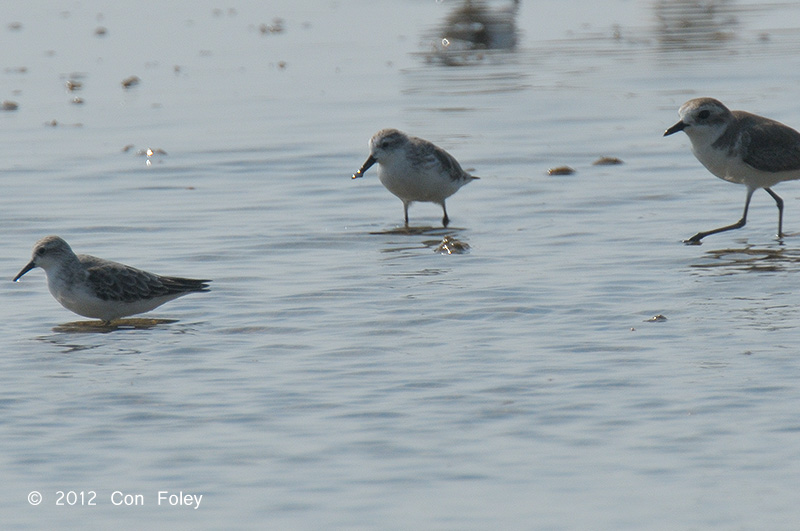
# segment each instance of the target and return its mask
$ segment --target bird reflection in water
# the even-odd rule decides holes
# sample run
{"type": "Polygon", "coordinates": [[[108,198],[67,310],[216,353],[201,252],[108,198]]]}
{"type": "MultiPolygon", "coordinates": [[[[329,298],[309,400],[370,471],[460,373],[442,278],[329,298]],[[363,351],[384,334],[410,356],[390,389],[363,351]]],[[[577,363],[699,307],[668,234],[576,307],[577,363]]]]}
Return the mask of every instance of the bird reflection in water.
{"type": "Polygon", "coordinates": [[[664,50],[695,50],[719,48],[735,38],[738,20],[734,13],[736,9],[730,0],[657,0],[654,4],[655,17],[657,22],[656,33],[660,47],[664,50]]]}
{"type": "Polygon", "coordinates": [[[771,272],[800,270],[800,250],[792,249],[776,244],[776,247],[759,247],[747,245],[741,248],[729,248],[709,251],[704,254],[702,263],[691,264],[691,267],[697,270],[704,270],[714,274],[727,275],[745,272],[771,272]]]}
{"type": "Polygon", "coordinates": [[[519,0],[514,0],[498,7],[489,6],[487,2],[480,0],[467,0],[446,17],[441,27],[437,28],[428,60],[437,61],[449,66],[471,64],[484,60],[486,56],[485,52],[495,50],[507,51],[515,49],[517,42],[516,18],[519,6],[519,0]]]}

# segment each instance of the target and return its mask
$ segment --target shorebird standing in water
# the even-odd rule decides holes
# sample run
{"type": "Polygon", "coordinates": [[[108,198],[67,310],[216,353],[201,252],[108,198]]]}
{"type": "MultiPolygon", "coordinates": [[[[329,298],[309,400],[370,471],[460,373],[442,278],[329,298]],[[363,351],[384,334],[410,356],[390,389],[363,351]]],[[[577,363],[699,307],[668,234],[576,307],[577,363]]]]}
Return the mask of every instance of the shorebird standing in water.
{"type": "Polygon", "coordinates": [[[775,200],[779,211],[778,238],[782,238],[783,200],[770,188],[783,181],[800,179],[800,133],[786,125],[770,119],[743,111],[731,111],[718,100],[710,98],[697,98],[685,102],[679,110],[680,121],[665,131],[664,137],[684,130],[692,144],[692,150],[697,159],[714,175],[729,182],[744,184],[747,188],[746,200],[742,217],[737,223],[698,233],[684,242],[697,245],[708,235],[745,227],[750,200],[755,190],[762,188],[775,200]]]}
{"type": "Polygon", "coordinates": [[[409,226],[408,209],[411,202],[432,202],[440,205],[443,210],[442,226],[447,227],[450,221],[445,206],[445,199],[452,195],[464,185],[478,178],[464,171],[456,159],[444,150],[426,140],[408,135],[395,129],[382,129],[369,140],[370,155],[359,170],[351,178],[360,178],[373,164],[378,163],[378,178],[389,191],[402,200],[404,206],[405,226],[409,226]]]}
{"type": "Polygon", "coordinates": [[[107,324],[120,318],[150,311],[171,300],[193,292],[206,292],[210,281],[161,276],[118,263],[87,255],[76,255],[65,240],[57,236],[46,236],[35,244],[31,261],[14,278],[15,283],[29,271],[37,267],[43,268],[47,276],[49,291],[62,306],[73,312],[86,317],[99,319],[107,324]]]}

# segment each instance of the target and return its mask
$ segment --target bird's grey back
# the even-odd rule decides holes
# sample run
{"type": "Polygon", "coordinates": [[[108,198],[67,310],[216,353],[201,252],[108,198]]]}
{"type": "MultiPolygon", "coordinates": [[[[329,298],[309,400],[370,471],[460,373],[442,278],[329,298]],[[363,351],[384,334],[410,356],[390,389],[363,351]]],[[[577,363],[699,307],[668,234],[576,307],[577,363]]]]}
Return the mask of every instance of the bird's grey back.
{"type": "Polygon", "coordinates": [[[438,165],[443,172],[445,172],[452,181],[468,181],[473,179],[474,177],[464,171],[458,161],[451,155],[443,149],[428,141],[411,136],[410,140],[415,148],[413,152],[416,159],[414,162],[419,164],[428,165],[434,164],[438,165]]]}
{"type": "Polygon", "coordinates": [[[779,122],[743,111],[733,111],[734,121],[729,125],[724,133],[712,145],[717,148],[729,146],[729,153],[733,155],[737,148],[741,150],[743,162],[760,171],[771,172],[795,171],[800,170],[800,133],[793,129],[779,122]]]}
{"type": "Polygon", "coordinates": [[[174,277],[165,277],[151,273],[123,264],[87,255],[78,256],[86,271],[88,281],[98,298],[105,300],[125,302],[131,302],[163,296],[176,295],[197,291],[208,291],[207,280],[199,280],[174,277]]]}

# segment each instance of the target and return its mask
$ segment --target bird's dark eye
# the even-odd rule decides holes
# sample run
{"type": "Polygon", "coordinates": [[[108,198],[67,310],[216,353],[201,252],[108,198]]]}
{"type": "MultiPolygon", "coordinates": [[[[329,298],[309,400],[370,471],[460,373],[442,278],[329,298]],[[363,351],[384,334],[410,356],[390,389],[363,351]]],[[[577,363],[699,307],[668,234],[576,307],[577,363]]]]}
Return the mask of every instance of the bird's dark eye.
{"type": "Polygon", "coordinates": [[[699,118],[705,120],[703,119],[707,119],[710,115],[710,111],[708,110],[702,110],[698,115],[699,118]]]}
{"type": "Polygon", "coordinates": [[[37,256],[41,256],[46,253],[44,248],[38,248],[35,253],[37,256]]]}
{"type": "Polygon", "coordinates": [[[401,137],[395,133],[396,134],[391,134],[383,138],[378,142],[378,147],[384,149],[388,149],[396,145],[399,145],[401,141],[401,137]]]}

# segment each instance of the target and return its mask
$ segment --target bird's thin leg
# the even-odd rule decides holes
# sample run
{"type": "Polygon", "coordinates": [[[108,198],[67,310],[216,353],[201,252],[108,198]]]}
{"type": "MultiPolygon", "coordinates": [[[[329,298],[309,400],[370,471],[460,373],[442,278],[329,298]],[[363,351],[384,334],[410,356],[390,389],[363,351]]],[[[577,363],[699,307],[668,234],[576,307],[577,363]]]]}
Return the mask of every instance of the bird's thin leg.
{"type": "Polygon", "coordinates": [[[782,198],[779,196],[769,188],[764,188],[765,190],[775,201],[779,210],[778,236],[778,238],[783,238],[784,235],[782,231],[782,227],[783,207],[784,204],[782,198]]]}
{"type": "Polygon", "coordinates": [[[698,233],[686,240],[684,240],[684,243],[691,244],[699,244],[703,238],[710,235],[722,232],[741,228],[745,225],[750,202],[755,189],[748,188],[743,214],[740,220],[733,224],[708,231],[698,233]]]}
{"type": "Polygon", "coordinates": [[[407,228],[409,225],[409,217],[408,212],[409,204],[408,202],[404,202],[404,213],[405,227],[407,228]]]}
{"type": "Polygon", "coordinates": [[[444,200],[441,204],[441,205],[443,209],[443,213],[444,215],[442,220],[443,226],[445,229],[448,225],[450,220],[447,214],[445,205],[444,200]]]}

